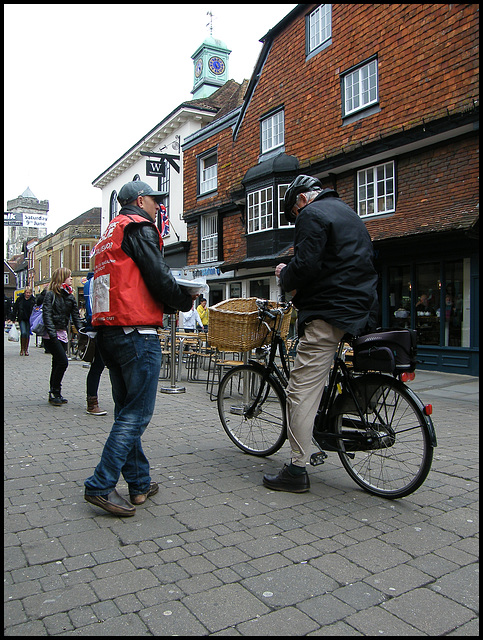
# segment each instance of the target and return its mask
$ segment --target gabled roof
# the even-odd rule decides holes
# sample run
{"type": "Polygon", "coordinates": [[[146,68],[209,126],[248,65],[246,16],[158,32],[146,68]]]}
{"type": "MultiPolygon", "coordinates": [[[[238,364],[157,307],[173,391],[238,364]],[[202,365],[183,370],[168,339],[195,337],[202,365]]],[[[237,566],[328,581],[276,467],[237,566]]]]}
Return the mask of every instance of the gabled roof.
{"type": "Polygon", "coordinates": [[[111,180],[107,178],[109,174],[122,165],[121,172],[138,160],[141,155],[139,151],[149,151],[170,133],[163,133],[164,128],[170,128],[170,122],[184,113],[186,115],[198,113],[203,113],[209,122],[222,117],[227,113],[242,103],[245,90],[248,84],[247,80],[240,84],[233,80],[229,80],[208,97],[200,98],[183,102],[146,134],[96,178],[92,181],[93,186],[102,187],[111,180]]]}
{"type": "Polygon", "coordinates": [[[58,228],[55,232],[55,234],[71,226],[90,225],[100,225],[101,221],[101,207],[94,207],[58,228]]]}

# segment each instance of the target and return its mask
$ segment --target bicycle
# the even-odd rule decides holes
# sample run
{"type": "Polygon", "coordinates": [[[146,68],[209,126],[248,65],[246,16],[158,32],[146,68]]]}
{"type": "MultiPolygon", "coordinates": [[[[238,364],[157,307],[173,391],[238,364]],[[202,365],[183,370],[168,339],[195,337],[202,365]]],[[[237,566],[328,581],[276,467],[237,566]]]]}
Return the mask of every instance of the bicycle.
{"type": "MultiPolygon", "coordinates": [[[[371,494],[387,498],[402,498],[417,490],[425,480],[431,468],[434,448],[437,444],[435,430],[431,419],[432,407],[423,403],[403,381],[414,378],[414,374],[387,375],[380,372],[356,371],[346,363],[346,357],[354,336],[345,335],[339,344],[313,426],[313,441],[320,451],[311,455],[310,464],[315,466],[323,463],[328,456],[326,451],[336,452],[345,470],[358,485],[371,494]]],[[[217,400],[218,411],[224,430],[236,446],[246,453],[258,456],[269,456],[281,448],[287,437],[286,398],[285,391],[290,373],[284,342],[279,332],[283,314],[290,311],[291,303],[284,303],[276,309],[267,309],[267,301],[257,300],[260,321],[272,332],[270,344],[257,349],[256,358],[227,371],[219,385],[217,400]],[[280,359],[280,367],[275,360],[277,354],[280,359]],[[273,329],[267,321],[272,321],[273,329]]]]}

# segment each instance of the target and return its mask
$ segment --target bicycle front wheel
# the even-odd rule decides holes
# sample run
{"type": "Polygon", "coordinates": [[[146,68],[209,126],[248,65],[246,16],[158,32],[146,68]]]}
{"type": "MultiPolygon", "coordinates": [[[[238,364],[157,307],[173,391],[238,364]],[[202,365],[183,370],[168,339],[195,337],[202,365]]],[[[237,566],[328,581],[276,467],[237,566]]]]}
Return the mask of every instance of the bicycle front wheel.
{"type": "Polygon", "coordinates": [[[268,456],[279,450],[286,438],[285,394],[277,380],[271,377],[265,382],[263,378],[263,370],[247,364],[230,369],[221,380],[218,391],[217,402],[219,416],[225,431],[234,444],[247,453],[259,456],[268,456]]]}
{"type": "Polygon", "coordinates": [[[375,376],[370,374],[360,378],[360,388],[364,387],[368,391],[363,409],[369,433],[362,427],[359,415],[347,413],[339,416],[336,422],[337,432],[343,436],[344,440],[339,441],[340,447],[345,449],[347,453],[339,453],[340,460],[352,479],[369,493],[388,498],[399,498],[409,495],[421,486],[429,473],[433,456],[433,446],[426,416],[403,384],[387,376],[375,376]],[[351,446],[351,438],[360,438],[360,447],[352,441],[351,446]]]}

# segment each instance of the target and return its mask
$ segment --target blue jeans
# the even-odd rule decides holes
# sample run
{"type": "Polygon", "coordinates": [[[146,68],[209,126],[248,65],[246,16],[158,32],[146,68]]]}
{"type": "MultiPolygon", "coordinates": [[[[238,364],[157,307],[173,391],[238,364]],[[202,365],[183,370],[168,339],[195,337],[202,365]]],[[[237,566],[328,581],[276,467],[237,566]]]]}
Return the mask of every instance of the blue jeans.
{"type": "Polygon", "coordinates": [[[85,493],[89,495],[105,495],[114,490],[121,474],[129,486],[129,494],[135,495],[147,492],[151,483],[149,463],[142,449],[141,437],[150,421],[154,410],[161,363],[161,348],[158,336],[151,334],[140,334],[136,329],[126,335],[122,327],[102,327],[97,334],[97,345],[110,375],[114,405],[114,422],[102,453],[101,459],[92,476],[85,481],[85,493]]]}
{"type": "Polygon", "coordinates": [[[19,321],[19,325],[21,336],[22,337],[30,337],[31,332],[30,329],[30,324],[29,320],[21,320],[19,321]]]}

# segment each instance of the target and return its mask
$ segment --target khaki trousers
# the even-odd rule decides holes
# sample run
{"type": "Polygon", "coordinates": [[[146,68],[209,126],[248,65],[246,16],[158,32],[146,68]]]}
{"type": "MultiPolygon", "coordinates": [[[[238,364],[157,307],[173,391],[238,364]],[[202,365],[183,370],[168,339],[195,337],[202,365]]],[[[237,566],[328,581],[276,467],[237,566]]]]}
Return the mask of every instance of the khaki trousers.
{"type": "Polygon", "coordinates": [[[311,451],[313,424],[326,382],[338,344],[345,332],[338,328],[331,325],[320,319],[315,319],[306,325],[304,335],[300,340],[298,344],[294,365],[291,371],[287,392],[287,407],[288,437],[292,451],[292,463],[299,466],[305,466],[309,460],[311,451]]]}

